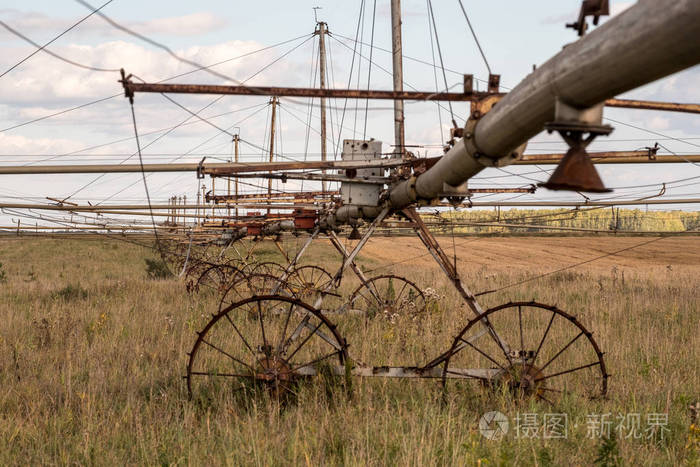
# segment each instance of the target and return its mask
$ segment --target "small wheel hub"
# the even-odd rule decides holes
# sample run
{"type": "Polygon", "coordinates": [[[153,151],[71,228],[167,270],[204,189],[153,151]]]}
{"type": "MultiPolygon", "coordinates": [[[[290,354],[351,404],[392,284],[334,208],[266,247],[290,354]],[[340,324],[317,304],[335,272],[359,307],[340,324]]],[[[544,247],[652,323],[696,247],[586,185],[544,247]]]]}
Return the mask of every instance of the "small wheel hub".
{"type": "Polygon", "coordinates": [[[285,360],[278,356],[268,356],[258,360],[255,377],[256,379],[271,383],[292,381],[293,375],[290,367],[285,360]]]}
{"type": "Polygon", "coordinates": [[[545,376],[539,368],[522,360],[520,361],[513,361],[512,365],[502,371],[494,378],[494,382],[498,384],[506,385],[513,394],[529,396],[538,394],[540,385],[539,379],[545,376]]]}

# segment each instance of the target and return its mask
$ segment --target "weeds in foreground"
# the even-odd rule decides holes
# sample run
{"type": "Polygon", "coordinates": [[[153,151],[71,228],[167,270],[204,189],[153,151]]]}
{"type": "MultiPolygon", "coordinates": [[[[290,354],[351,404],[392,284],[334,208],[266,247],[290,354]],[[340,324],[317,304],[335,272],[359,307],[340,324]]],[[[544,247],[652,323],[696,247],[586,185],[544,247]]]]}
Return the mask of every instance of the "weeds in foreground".
{"type": "Polygon", "coordinates": [[[147,276],[151,279],[165,279],[172,276],[172,274],[167,263],[161,259],[155,259],[145,258],[146,268],[146,272],[147,276]]]}
{"type": "MultiPolygon", "coordinates": [[[[580,276],[549,278],[484,299],[484,307],[519,299],[555,304],[577,315],[595,334],[613,375],[607,400],[567,400],[554,407],[538,404],[518,404],[505,394],[486,393],[478,383],[451,384],[443,398],[439,382],[419,380],[355,379],[345,382],[319,366],[320,376],[299,387],[294,402],[282,406],[265,392],[241,395],[200,394],[190,401],[183,376],[196,331],[219,306],[215,293],[186,294],[183,283],[174,277],[145,282],[144,256],[152,253],[121,243],[116,249],[88,241],[26,240],[0,245],[0,254],[8,282],[0,288],[0,452],[0,465],[43,464],[395,465],[590,465],[597,459],[598,465],[697,465],[700,446],[697,419],[688,419],[688,406],[697,400],[700,383],[697,294],[700,265],[680,262],[699,249],[698,239],[670,240],[679,261],[658,257],[658,268],[641,265],[633,254],[620,261],[617,281],[609,268],[582,268],[580,276]],[[668,442],[618,435],[615,442],[587,438],[586,415],[625,412],[646,414],[669,411],[668,442]],[[517,413],[568,413],[570,426],[568,439],[517,439],[514,421],[517,413]],[[511,420],[510,432],[502,441],[490,441],[479,434],[479,417],[489,410],[499,410],[511,420]],[[28,281],[27,271],[37,271],[28,281]]],[[[372,365],[423,364],[448,346],[469,315],[448,284],[429,264],[419,263],[391,271],[435,290],[440,299],[417,321],[391,323],[383,319],[365,320],[331,317],[348,340],[351,355],[372,365]]],[[[545,251],[536,251],[524,240],[508,238],[501,245],[510,247],[506,271],[481,271],[468,254],[463,256],[465,282],[478,292],[560,266],[547,260],[545,251]],[[544,257],[521,262],[527,252],[544,257]]],[[[321,242],[310,247],[311,259],[320,263],[337,259],[321,242]]],[[[600,249],[603,240],[569,239],[573,257],[588,244],[600,249]]],[[[401,260],[406,255],[396,239],[381,242],[382,248],[401,260]]],[[[363,261],[376,261],[369,253],[363,261]]],[[[650,256],[667,254],[659,249],[650,256]]]]}
{"type": "Polygon", "coordinates": [[[66,302],[70,302],[87,299],[88,295],[88,291],[85,289],[79,284],[69,284],[62,288],[52,293],[52,298],[66,302]]]}
{"type": "Polygon", "coordinates": [[[598,456],[594,460],[594,464],[603,467],[617,467],[622,465],[622,460],[620,456],[619,449],[615,432],[612,432],[610,436],[602,439],[597,451],[598,456]]]}

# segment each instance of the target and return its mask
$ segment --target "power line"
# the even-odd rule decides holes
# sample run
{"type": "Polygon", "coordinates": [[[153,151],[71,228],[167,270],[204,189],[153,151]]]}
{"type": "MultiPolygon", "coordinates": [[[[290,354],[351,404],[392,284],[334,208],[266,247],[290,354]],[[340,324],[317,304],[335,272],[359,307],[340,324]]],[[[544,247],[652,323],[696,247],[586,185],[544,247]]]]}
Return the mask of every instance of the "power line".
{"type": "Polygon", "coordinates": [[[691,145],[696,147],[700,147],[699,144],[692,143],[680,138],[677,138],[667,135],[651,130],[623,122],[609,118],[610,117],[605,117],[606,120],[642,131],[669,139],[691,145]]]}
{"type": "Polygon", "coordinates": [[[460,6],[466,20],[468,26],[470,30],[478,48],[490,76],[492,74],[491,69],[488,62],[484,52],[482,48],[475,32],[470,21],[465,8],[462,2],[462,0],[458,0],[460,6]]]}
{"type": "Polygon", "coordinates": [[[42,51],[51,56],[74,66],[93,71],[100,72],[119,72],[119,69],[111,69],[101,68],[89,65],[85,65],[66,58],[53,52],[38,44],[29,38],[0,20],[0,24],[11,33],[24,40],[37,48],[37,52],[42,51]]]}
{"type": "Polygon", "coordinates": [[[493,293],[512,287],[536,280],[550,275],[570,269],[602,259],[646,245],[650,244],[669,237],[668,235],[643,242],[609,253],[587,260],[583,261],[545,273],[534,276],[530,278],[519,281],[497,288],[477,293],[473,296],[480,296],[493,293]]]}
{"type": "MultiPolygon", "coordinates": [[[[0,79],[1,78],[36,54],[55,41],[73,29],[86,20],[94,14],[101,14],[100,10],[112,2],[114,0],[109,0],[97,9],[90,7],[93,11],[84,17],[64,31],[59,34],[39,48],[23,59],[8,69],[0,75],[0,79]]],[[[11,30],[4,22],[1,24],[9,30],[11,30]]]]}
{"type": "MultiPolygon", "coordinates": [[[[428,10],[433,26],[433,31],[435,35],[435,38],[438,52],[438,56],[440,61],[441,67],[445,88],[449,89],[446,76],[439,38],[437,29],[431,0],[427,0],[428,10]]],[[[448,105],[453,126],[457,129],[457,124],[455,120],[451,101],[448,101],[448,105]]]]}
{"type": "MultiPolygon", "coordinates": [[[[220,65],[235,60],[242,58],[292,42],[308,37],[308,33],[300,36],[287,40],[234,57],[213,63],[212,64],[191,70],[157,81],[157,83],[161,83],[165,82],[200,71],[204,69],[220,65]]],[[[122,96],[123,92],[114,95],[106,97],[74,107],[18,124],[0,130],[0,132],[8,131],[14,129],[76,110],[105,101],[113,98],[122,96]]],[[[133,140],[133,137],[128,138],[133,140]]]]}

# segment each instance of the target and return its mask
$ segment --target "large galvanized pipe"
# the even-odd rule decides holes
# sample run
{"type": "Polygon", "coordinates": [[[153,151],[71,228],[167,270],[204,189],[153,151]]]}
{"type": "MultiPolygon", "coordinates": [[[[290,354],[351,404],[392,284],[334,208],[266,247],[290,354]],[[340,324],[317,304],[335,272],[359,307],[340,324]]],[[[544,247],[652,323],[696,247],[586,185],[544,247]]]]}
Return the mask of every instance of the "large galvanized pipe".
{"type": "Polygon", "coordinates": [[[640,0],[638,3],[574,43],[570,44],[527,77],[478,122],[471,133],[470,151],[462,138],[435,166],[416,178],[400,183],[391,190],[391,206],[400,209],[420,199],[433,199],[444,191],[444,185],[458,186],[497,160],[502,166],[515,149],[544,129],[544,124],[553,120],[557,98],[569,106],[582,109],[593,106],[617,95],[700,63],[700,0],[640,0]]]}

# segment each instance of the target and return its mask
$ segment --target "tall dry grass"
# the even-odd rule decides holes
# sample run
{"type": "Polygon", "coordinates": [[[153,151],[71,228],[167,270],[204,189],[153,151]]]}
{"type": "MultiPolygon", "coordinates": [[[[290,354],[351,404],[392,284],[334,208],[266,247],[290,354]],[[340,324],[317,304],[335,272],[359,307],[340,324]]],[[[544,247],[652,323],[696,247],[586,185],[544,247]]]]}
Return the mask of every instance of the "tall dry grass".
{"type": "MultiPolygon", "coordinates": [[[[617,439],[613,452],[627,465],[675,465],[699,463],[697,448],[687,442],[689,425],[687,406],[700,397],[699,280],[700,265],[681,260],[700,245],[696,238],[673,239],[677,261],[636,253],[550,276],[484,297],[485,307],[520,299],[551,303],[578,316],[601,344],[611,377],[606,400],[566,400],[553,407],[534,401],[517,402],[505,394],[486,393],[476,384],[452,385],[445,395],[437,381],[355,380],[349,398],[342,386],[320,380],[301,386],[295,402],[282,405],[264,393],[247,399],[223,398],[216,403],[188,400],[184,378],[187,353],[200,330],[218,306],[216,294],[207,290],[188,296],[181,279],[149,280],[144,259],[153,253],[129,244],[103,241],[1,240],[0,257],[6,279],[0,289],[0,464],[192,464],[261,465],[315,464],[510,465],[589,465],[598,457],[603,440],[586,438],[587,414],[669,412],[669,431],[663,439],[617,439]],[[567,412],[570,422],[568,439],[515,439],[512,433],[499,442],[486,440],[478,432],[478,419],[487,410],[500,410],[513,420],[517,413],[567,412]]],[[[435,266],[423,259],[405,262],[381,271],[401,274],[445,297],[429,307],[429,312],[418,321],[397,322],[330,316],[350,343],[349,354],[370,365],[421,364],[448,348],[456,332],[471,317],[435,266]]],[[[535,241],[516,251],[504,248],[512,240],[504,239],[502,257],[491,253],[493,265],[473,264],[475,243],[458,249],[465,284],[478,291],[505,285],[554,268],[535,241]]],[[[399,261],[422,249],[405,239],[376,239],[360,262],[367,270],[385,264],[385,254],[399,261]]],[[[570,239],[571,261],[583,259],[583,249],[616,249],[612,239],[570,239]]],[[[321,240],[311,249],[307,261],[332,268],[340,258],[321,240]]],[[[273,247],[260,245],[260,259],[280,258],[273,247]]],[[[346,292],[354,288],[350,272],[343,287],[346,292]]]]}

